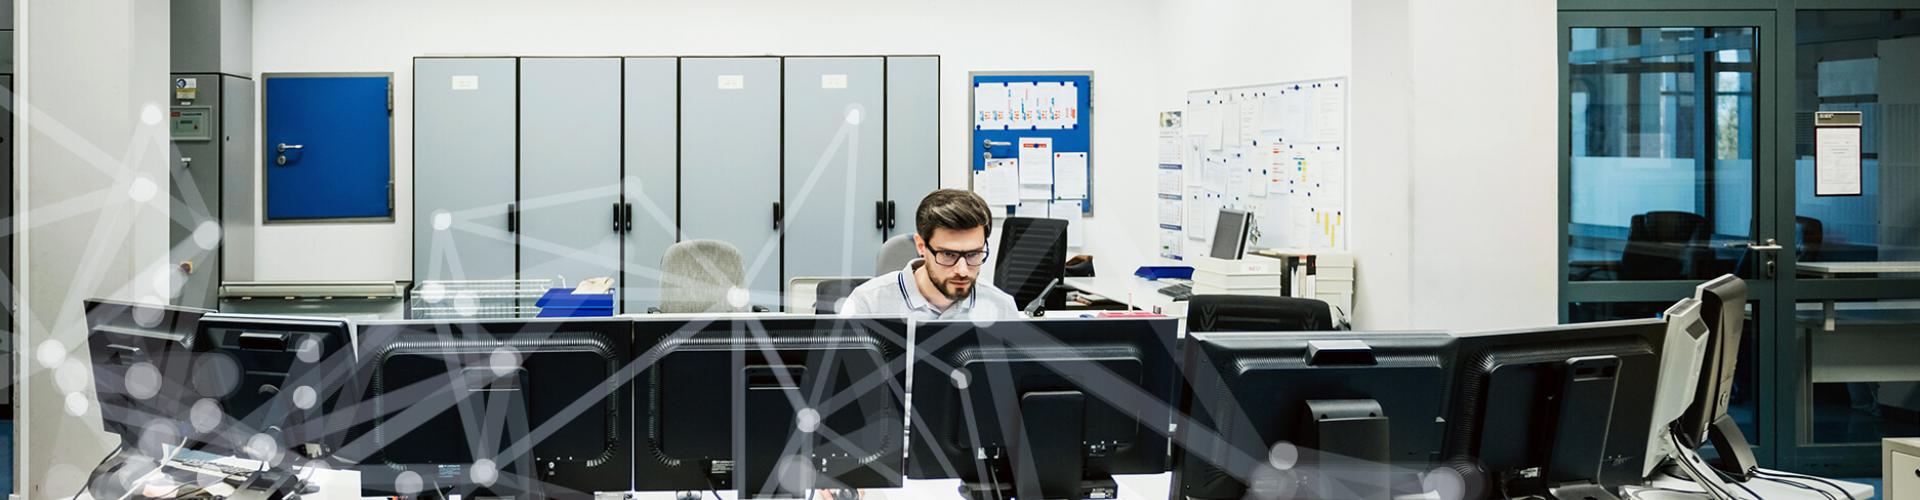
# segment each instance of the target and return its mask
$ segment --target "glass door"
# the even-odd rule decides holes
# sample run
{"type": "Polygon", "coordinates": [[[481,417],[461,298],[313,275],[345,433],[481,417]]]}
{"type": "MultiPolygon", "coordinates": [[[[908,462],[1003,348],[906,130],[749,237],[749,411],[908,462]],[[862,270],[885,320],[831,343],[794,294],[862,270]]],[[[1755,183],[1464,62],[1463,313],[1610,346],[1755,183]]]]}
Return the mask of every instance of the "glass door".
{"type": "Polygon", "coordinates": [[[1775,34],[1772,12],[1668,12],[1561,12],[1560,17],[1560,149],[1562,321],[1576,322],[1653,317],[1707,279],[1731,272],[1749,280],[1750,299],[1732,412],[1764,466],[1775,462],[1773,439],[1778,424],[1772,399],[1758,396],[1773,393],[1774,326],[1782,308],[1775,298],[1781,244],[1776,217],[1778,180],[1768,176],[1777,130],[1760,125],[1776,111],[1760,68],[1777,58],[1767,42],[1775,34]]]}

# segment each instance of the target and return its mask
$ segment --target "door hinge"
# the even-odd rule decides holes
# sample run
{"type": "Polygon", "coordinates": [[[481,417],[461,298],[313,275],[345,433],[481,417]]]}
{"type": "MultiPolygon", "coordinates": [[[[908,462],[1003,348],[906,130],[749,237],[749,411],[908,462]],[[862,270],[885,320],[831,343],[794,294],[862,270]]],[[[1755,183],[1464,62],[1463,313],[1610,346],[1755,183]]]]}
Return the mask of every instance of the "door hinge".
{"type": "Polygon", "coordinates": [[[391,78],[387,85],[387,105],[389,116],[392,116],[394,106],[393,105],[393,88],[391,78]]]}
{"type": "Polygon", "coordinates": [[[390,215],[395,206],[395,183],[390,180],[388,188],[388,202],[387,207],[390,212],[390,215]]]}

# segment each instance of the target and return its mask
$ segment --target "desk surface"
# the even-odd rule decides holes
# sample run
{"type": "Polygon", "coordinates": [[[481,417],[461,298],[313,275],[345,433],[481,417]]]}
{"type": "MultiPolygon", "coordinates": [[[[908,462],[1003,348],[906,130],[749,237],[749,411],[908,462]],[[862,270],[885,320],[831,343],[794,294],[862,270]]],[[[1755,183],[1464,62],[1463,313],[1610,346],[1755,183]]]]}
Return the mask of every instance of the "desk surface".
{"type": "MultiPolygon", "coordinates": [[[[1691,482],[1666,476],[1656,473],[1657,479],[1651,482],[1652,489],[1628,486],[1622,490],[1639,490],[1630,496],[1640,500],[1657,500],[1709,498],[1699,486],[1691,482]]],[[[1742,484],[1753,491],[1758,497],[1768,499],[1805,499],[1828,500],[1828,496],[1760,477],[1742,484]]],[[[1874,487],[1866,484],[1829,479],[1828,481],[1845,488],[1848,496],[1855,499],[1864,500],[1875,495],[1874,487]]],[[[1815,481],[1803,479],[1785,478],[1798,482],[1833,493],[1832,487],[1815,481]]],[[[1732,486],[1734,493],[1743,499],[1749,496],[1738,486],[1732,486]]],[[[1761,469],[1768,472],[1776,472],[1766,469],[1761,469]]]]}
{"type": "Polygon", "coordinates": [[[1796,269],[1800,271],[1819,274],[1841,275],[1848,274],[1903,273],[1920,273],[1920,261],[1887,261],[1885,262],[1802,262],[1796,263],[1796,269]]]}
{"type": "Polygon", "coordinates": [[[1138,309],[1172,315],[1184,311],[1171,311],[1175,302],[1172,297],[1161,294],[1158,290],[1167,284],[1130,275],[1080,278],[1065,278],[1065,284],[1081,291],[1102,296],[1138,309]]]}

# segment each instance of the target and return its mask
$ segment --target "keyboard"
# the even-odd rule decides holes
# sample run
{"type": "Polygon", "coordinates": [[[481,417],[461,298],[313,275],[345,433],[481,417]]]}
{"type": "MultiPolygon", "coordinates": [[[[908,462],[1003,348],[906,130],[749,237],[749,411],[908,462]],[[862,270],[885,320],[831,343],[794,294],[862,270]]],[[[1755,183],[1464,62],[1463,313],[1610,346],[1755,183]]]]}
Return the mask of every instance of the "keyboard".
{"type": "Polygon", "coordinates": [[[192,472],[215,476],[220,476],[224,479],[235,481],[244,479],[257,471],[257,469],[237,466],[213,461],[192,459],[186,460],[176,460],[168,464],[174,468],[192,472]]]}
{"type": "Polygon", "coordinates": [[[1170,297],[1177,301],[1189,300],[1193,295],[1191,286],[1183,284],[1172,284],[1158,289],[1159,293],[1170,297]]]}

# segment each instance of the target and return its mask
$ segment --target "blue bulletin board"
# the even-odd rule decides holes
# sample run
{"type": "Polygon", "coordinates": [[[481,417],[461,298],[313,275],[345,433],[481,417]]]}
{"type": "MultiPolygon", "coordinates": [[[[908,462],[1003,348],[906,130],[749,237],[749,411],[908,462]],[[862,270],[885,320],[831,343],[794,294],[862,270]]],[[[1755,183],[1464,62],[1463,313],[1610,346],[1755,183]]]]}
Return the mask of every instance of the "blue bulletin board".
{"type": "MultiPolygon", "coordinates": [[[[1092,99],[1092,72],[974,72],[970,74],[969,97],[971,174],[969,180],[970,188],[986,197],[991,192],[999,194],[988,199],[1004,198],[1005,194],[980,182],[990,160],[1019,160],[1023,139],[1044,138],[1051,141],[1051,153],[1062,159],[1047,176],[1046,201],[1056,207],[1080,203],[1081,216],[1093,214],[1092,99]],[[1080,185],[1062,189],[1061,180],[1080,185]],[[1004,92],[1013,96],[1004,100],[999,96],[1004,92]],[[1084,174],[1078,166],[1084,157],[1084,174]],[[1072,102],[1063,102],[1070,94],[1072,102]]],[[[1038,201],[1039,185],[1023,181],[1034,180],[1038,173],[1026,172],[1021,174],[1021,202],[1038,201]]],[[[1006,205],[1008,215],[1013,215],[1017,205],[1006,205]]]]}

